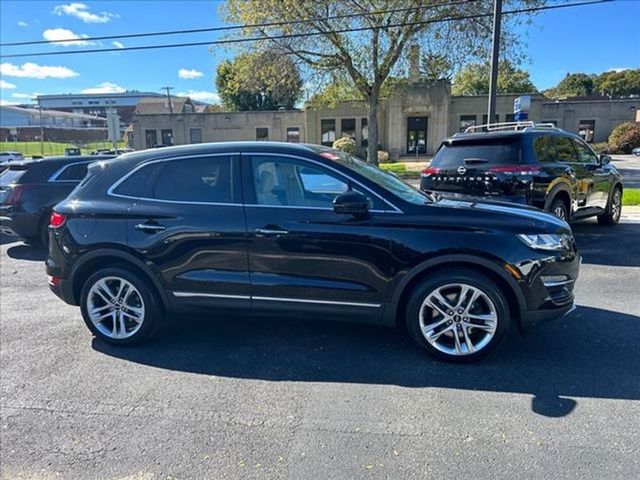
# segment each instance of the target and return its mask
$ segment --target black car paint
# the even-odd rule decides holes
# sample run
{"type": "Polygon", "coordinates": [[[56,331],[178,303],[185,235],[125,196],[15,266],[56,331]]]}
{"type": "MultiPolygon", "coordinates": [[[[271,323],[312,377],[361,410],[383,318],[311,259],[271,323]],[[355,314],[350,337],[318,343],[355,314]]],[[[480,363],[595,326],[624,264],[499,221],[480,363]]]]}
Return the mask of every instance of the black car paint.
{"type": "MultiPolygon", "coordinates": [[[[615,187],[623,188],[622,176],[610,162],[585,163],[556,161],[539,162],[534,153],[534,141],[542,136],[569,138],[591,149],[579,136],[556,129],[546,131],[542,130],[507,132],[485,132],[459,135],[446,139],[440,147],[457,143],[474,142],[482,143],[487,140],[516,138],[520,145],[521,158],[513,160],[512,164],[530,167],[530,173],[514,175],[497,171],[488,171],[487,166],[481,163],[466,164],[464,173],[458,172],[459,165],[441,169],[438,173],[422,173],[420,190],[431,192],[435,191],[454,198],[469,195],[533,206],[548,211],[556,198],[566,199],[573,219],[588,217],[602,213],[606,207],[611,193],[615,187]]],[[[434,168],[438,167],[438,151],[431,164],[434,168]]]]}
{"type": "Polygon", "coordinates": [[[516,235],[520,233],[570,233],[567,223],[531,208],[515,208],[507,204],[448,200],[418,205],[403,200],[338,162],[329,160],[304,145],[269,143],[230,143],[213,145],[176,147],[137,153],[91,167],[92,180],[54,208],[68,218],[63,228],[51,229],[47,273],[59,279],[51,289],[68,303],[78,304],[81,279],[103,259],[111,263],[120,261],[133,265],[157,287],[164,305],[172,310],[210,309],[284,313],[393,325],[406,296],[418,279],[436,269],[462,264],[481,270],[503,287],[511,301],[514,315],[523,327],[544,317],[555,317],[571,309],[574,300],[571,294],[560,303],[554,302],[539,276],[560,273],[576,280],[580,261],[574,244],[567,252],[542,252],[529,249],[516,235]],[[366,219],[325,209],[285,208],[254,206],[247,160],[255,152],[290,156],[327,167],[356,183],[370,195],[386,200],[385,208],[372,211],[366,219]],[[242,166],[242,198],[234,205],[188,205],[124,197],[106,193],[115,182],[136,166],[148,161],[215,153],[232,155],[242,166]],[[146,232],[135,227],[146,224],[165,226],[160,232],[146,232]],[[521,271],[518,279],[506,269],[506,264],[521,271]]]}

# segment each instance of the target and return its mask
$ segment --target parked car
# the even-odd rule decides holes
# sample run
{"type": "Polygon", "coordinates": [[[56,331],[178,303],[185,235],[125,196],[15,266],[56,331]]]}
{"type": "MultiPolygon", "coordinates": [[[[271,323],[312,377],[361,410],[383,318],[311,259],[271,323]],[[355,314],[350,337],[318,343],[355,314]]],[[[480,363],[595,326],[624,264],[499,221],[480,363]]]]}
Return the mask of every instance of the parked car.
{"type": "Polygon", "coordinates": [[[68,147],[64,149],[64,155],[67,156],[81,156],[82,154],[80,148],[74,147],[68,147]]]}
{"type": "Polygon", "coordinates": [[[85,323],[97,338],[118,345],[134,344],[152,336],[168,312],[199,312],[293,315],[297,317],[359,321],[387,325],[405,324],[417,345],[446,360],[467,361],[483,356],[499,343],[511,327],[527,328],[540,321],[566,314],[573,306],[573,288],[581,262],[567,222],[535,209],[503,204],[433,199],[392,176],[343,152],[318,146],[269,142],[251,142],[190,145],[137,152],[91,166],[87,177],[71,195],[55,206],[50,221],[50,244],[46,267],[52,291],[67,303],[80,306],[85,323]]]}
{"type": "Polygon", "coordinates": [[[19,237],[30,242],[37,242],[46,245],[48,241],[48,222],[52,207],[66,197],[80,182],[86,174],[89,163],[97,161],[95,157],[67,156],[60,157],[49,157],[45,159],[36,161],[26,161],[13,163],[0,176],[0,231],[5,234],[19,237]]]}
{"type": "Polygon", "coordinates": [[[575,220],[597,215],[599,223],[610,225],[617,224],[621,216],[623,184],[622,176],[610,162],[611,158],[607,155],[598,155],[578,136],[547,124],[537,124],[527,122],[486,125],[468,128],[466,133],[457,134],[443,141],[430,164],[421,174],[421,190],[429,192],[438,192],[445,195],[466,195],[479,196],[537,207],[566,220],[575,220]]]}
{"type": "Polygon", "coordinates": [[[637,155],[635,156],[640,156],[640,147],[637,147],[632,150],[632,154],[637,155]]]}
{"type": "Polygon", "coordinates": [[[119,155],[131,152],[135,150],[128,148],[124,148],[122,149],[116,149],[118,150],[110,149],[99,149],[91,152],[90,154],[93,155],[97,155],[101,156],[108,155],[114,156],[115,155],[119,155]]]}
{"type": "Polygon", "coordinates": [[[0,173],[6,169],[10,163],[23,160],[24,158],[22,153],[13,151],[2,151],[0,154],[0,173]]]}

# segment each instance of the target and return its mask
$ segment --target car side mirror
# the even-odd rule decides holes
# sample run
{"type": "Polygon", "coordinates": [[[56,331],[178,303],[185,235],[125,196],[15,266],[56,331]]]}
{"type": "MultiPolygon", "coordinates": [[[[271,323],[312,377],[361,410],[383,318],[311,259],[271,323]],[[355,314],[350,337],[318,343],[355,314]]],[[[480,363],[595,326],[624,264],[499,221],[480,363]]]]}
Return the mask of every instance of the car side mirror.
{"type": "Polygon", "coordinates": [[[369,210],[369,205],[367,197],[359,192],[350,190],[336,196],[332,203],[334,212],[340,214],[350,214],[356,217],[364,217],[368,216],[369,210]]]}
{"type": "Polygon", "coordinates": [[[609,164],[611,162],[611,158],[610,156],[605,154],[601,154],[599,157],[600,163],[602,166],[609,164]]]}

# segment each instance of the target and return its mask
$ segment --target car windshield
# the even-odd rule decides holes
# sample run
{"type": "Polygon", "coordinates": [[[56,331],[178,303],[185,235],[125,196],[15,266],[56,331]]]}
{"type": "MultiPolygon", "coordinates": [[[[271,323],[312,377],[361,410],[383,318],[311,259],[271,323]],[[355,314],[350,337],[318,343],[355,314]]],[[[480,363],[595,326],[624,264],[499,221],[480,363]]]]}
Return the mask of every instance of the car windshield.
{"type": "Polygon", "coordinates": [[[392,174],[384,171],[377,167],[347,153],[333,149],[313,146],[315,151],[325,158],[338,162],[382,187],[393,194],[410,203],[421,205],[431,202],[431,198],[421,192],[392,174]]]}
{"type": "Polygon", "coordinates": [[[519,139],[511,137],[512,138],[486,139],[475,139],[471,141],[463,141],[445,142],[436,153],[431,163],[431,167],[456,167],[462,165],[467,165],[476,163],[481,164],[513,164],[520,163],[520,144],[519,139]]]}

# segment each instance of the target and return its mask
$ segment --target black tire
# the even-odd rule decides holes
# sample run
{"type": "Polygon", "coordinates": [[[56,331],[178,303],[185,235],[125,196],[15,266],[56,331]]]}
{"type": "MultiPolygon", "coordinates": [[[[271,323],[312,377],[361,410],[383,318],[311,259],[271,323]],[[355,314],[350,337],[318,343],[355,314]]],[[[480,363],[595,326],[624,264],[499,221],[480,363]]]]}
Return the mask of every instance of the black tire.
{"type": "Polygon", "coordinates": [[[598,223],[602,225],[612,226],[618,224],[620,219],[622,208],[622,189],[617,185],[611,193],[611,194],[604,213],[597,216],[598,223]]]}
{"type": "Polygon", "coordinates": [[[549,212],[557,217],[569,222],[570,218],[570,215],[568,207],[564,201],[560,198],[555,198],[551,204],[550,209],[549,207],[549,212]]]}
{"type": "MultiPolygon", "coordinates": [[[[485,356],[498,346],[504,339],[509,331],[511,322],[508,304],[504,294],[496,284],[488,277],[471,269],[461,268],[457,268],[444,271],[435,272],[422,282],[413,290],[406,309],[406,323],[409,334],[416,343],[434,357],[447,361],[456,363],[473,362],[485,356]],[[489,341],[482,348],[472,352],[457,355],[444,352],[437,348],[428,341],[422,331],[420,323],[420,313],[423,303],[430,294],[440,287],[444,287],[443,292],[447,292],[447,285],[462,284],[473,287],[481,291],[492,302],[497,319],[495,331],[489,341]]],[[[482,338],[482,330],[475,331],[471,328],[465,332],[471,337],[482,338]]],[[[448,335],[442,341],[453,341],[453,332],[441,335],[448,335]]],[[[465,327],[449,321],[450,327],[460,329],[465,327]]]]}
{"type": "MultiPolygon", "coordinates": [[[[156,333],[162,323],[164,316],[164,310],[154,286],[148,281],[124,267],[108,267],[100,270],[91,275],[84,283],[80,298],[80,306],[82,315],[86,325],[96,337],[105,342],[116,345],[133,345],[146,341],[156,333]],[[89,294],[93,286],[101,280],[115,278],[123,279],[134,287],[138,291],[134,293],[136,300],[140,300],[144,311],[141,323],[136,332],[125,338],[114,338],[102,332],[92,320],[88,312],[89,300],[89,294]]],[[[109,326],[107,318],[103,327],[109,326]]],[[[111,283],[116,280],[107,280],[111,283]]]]}

